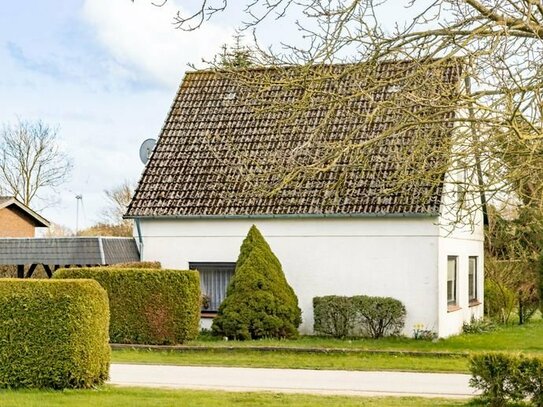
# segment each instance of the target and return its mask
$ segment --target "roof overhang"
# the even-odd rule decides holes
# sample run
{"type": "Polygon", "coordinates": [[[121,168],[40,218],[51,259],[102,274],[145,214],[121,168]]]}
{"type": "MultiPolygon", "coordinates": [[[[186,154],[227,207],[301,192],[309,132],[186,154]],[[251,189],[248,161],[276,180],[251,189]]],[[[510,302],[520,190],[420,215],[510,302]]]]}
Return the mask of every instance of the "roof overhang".
{"type": "Polygon", "coordinates": [[[427,213],[357,213],[335,214],[266,214],[244,215],[166,215],[162,216],[158,215],[147,216],[143,215],[126,215],[122,217],[125,219],[143,219],[186,220],[197,219],[201,220],[206,219],[301,219],[344,218],[425,218],[438,217],[440,213],[429,212],[427,213]]]}
{"type": "Polygon", "coordinates": [[[33,219],[35,223],[35,227],[50,227],[50,221],[49,221],[27,206],[14,197],[12,197],[6,200],[0,201],[0,209],[8,208],[8,207],[12,206],[16,207],[29,216],[33,219]]]}

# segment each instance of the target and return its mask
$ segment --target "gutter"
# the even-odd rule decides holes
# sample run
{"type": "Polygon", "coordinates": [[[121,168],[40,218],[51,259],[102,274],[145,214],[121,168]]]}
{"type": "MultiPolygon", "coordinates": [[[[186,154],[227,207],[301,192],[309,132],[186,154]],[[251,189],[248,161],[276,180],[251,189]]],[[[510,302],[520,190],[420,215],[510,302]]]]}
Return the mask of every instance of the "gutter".
{"type": "Polygon", "coordinates": [[[246,215],[151,215],[147,216],[135,215],[125,215],[124,219],[134,219],[138,228],[138,233],[140,236],[139,223],[140,219],[180,219],[189,220],[194,219],[198,220],[203,219],[296,219],[319,218],[400,218],[422,218],[439,217],[439,213],[435,212],[429,213],[364,213],[342,214],[268,214],[246,215]]]}

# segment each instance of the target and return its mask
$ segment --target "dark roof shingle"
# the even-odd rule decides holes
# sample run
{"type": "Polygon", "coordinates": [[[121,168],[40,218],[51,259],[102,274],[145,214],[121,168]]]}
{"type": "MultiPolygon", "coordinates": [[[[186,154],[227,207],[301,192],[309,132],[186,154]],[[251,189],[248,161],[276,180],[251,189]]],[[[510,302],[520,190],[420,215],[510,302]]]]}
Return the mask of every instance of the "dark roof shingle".
{"type": "MultiPolygon", "coordinates": [[[[400,147],[411,142],[409,132],[393,134],[375,144],[371,156],[364,165],[356,165],[356,148],[345,154],[334,168],[302,176],[271,193],[270,185],[276,185],[279,178],[273,175],[275,170],[292,162],[292,153],[296,152],[295,162],[307,162],[326,155],[334,146],[355,145],[383,133],[406,114],[395,109],[381,110],[369,121],[376,100],[384,100],[397,90],[389,88],[369,95],[364,90],[364,79],[352,65],[330,65],[330,79],[325,79],[307,102],[304,98],[311,83],[283,84],[273,69],[256,69],[248,71],[253,83],[262,83],[257,96],[253,91],[225,73],[214,71],[199,71],[187,73],[180,87],[153,153],[145,169],[126,216],[133,217],[238,216],[327,215],[351,216],[359,214],[436,214],[439,210],[442,190],[441,182],[414,181],[396,191],[385,193],[387,178],[399,164],[394,157],[400,147]],[[293,116],[292,105],[311,103],[293,116]],[[344,101],[337,101],[338,96],[345,96],[344,101]]],[[[440,82],[456,88],[459,78],[459,64],[449,64],[438,68],[440,82]]],[[[382,77],[401,77],[409,66],[401,63],[384,63],[377,68],[382,77]]],[[[452,121],[433,135],[437,141],[452,129],[452,121]]],[[[425,107],[414,101],[406,107],[412,112],[425,107]]],[[[440,112],[451,119],[455,112],[440,112]]]]}

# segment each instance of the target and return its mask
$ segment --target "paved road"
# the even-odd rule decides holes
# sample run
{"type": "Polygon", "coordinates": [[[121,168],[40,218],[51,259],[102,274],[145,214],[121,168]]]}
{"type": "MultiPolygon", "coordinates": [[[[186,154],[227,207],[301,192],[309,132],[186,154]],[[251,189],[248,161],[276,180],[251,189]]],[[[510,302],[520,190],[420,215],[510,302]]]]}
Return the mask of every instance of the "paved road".
{"type": "Polygon", "coordinates": [[[237,391],[265,391],[299,393],[357,395],[411,395],[431,397],[472,397],[475,391],[469,387],[469,375],[456,374],[390,372],[372,372],[350,371],[283,369],[172,366],[124,364],[112,364],[110,373],[112,385],[133,386],[202,389],[237,391]]]}

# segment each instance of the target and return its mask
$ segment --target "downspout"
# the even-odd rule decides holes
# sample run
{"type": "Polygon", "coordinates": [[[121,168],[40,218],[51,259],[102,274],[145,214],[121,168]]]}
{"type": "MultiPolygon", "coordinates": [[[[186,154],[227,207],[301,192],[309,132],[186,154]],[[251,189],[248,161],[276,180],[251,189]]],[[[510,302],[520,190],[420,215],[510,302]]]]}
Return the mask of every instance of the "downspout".
{"type": "Polygon", "coordinates": [[[143,242],[141,230],[140,220],[141,219],[136,217],[134,220],[135,221],[138,238],[139,248],[140,261],[143,261],[143,242]]]}

